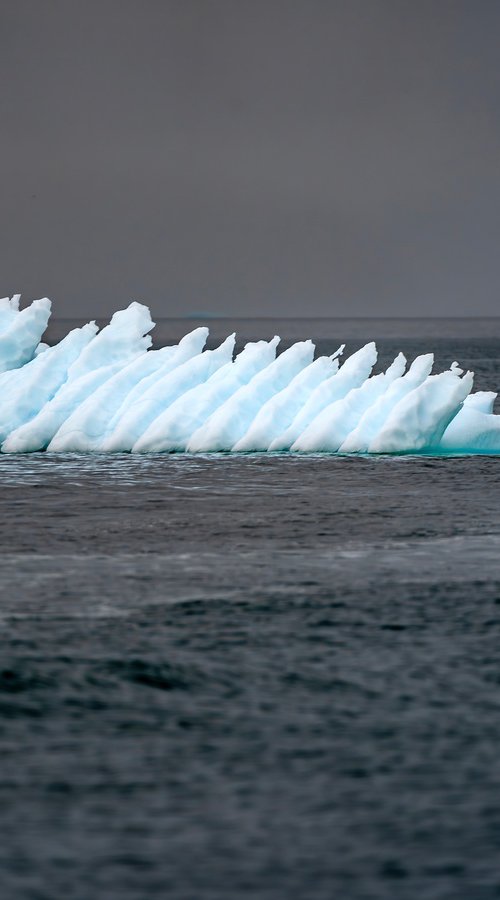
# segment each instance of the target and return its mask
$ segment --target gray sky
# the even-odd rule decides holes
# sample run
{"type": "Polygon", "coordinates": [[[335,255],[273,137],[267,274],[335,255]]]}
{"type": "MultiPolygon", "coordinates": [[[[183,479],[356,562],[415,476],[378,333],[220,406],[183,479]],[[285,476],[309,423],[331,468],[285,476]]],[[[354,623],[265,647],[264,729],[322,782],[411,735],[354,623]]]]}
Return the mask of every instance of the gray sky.
{"type": "Polygon", "coordinates": [[[155,315],[188,315],[200,311],[234,315],[500,315],[500,2],[496,0],[135,0],[0,0],[0,151],[1,173],[0,296],[22,290],[25,299],[48,294],[54,301],[56,315],[105,315],[134,298],[149,303],[155,315]]]}

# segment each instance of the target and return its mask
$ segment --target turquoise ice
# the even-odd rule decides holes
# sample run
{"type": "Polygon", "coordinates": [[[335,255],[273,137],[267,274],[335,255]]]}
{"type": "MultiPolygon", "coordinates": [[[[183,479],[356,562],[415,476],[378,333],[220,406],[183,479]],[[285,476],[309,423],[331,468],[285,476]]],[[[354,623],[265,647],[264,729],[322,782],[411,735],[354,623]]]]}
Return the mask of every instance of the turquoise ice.
{"type": "Polygon", "coordinates": [[[496,393],[488,391],[472,393],[474,373],[463,372],[456,361],[444,372],[433,372],[433,354],[418,356],[409,366],[401,353],[384,372],[373,373],[378,350],[372,341],[341,362],[344,344],[330,356],[315,357],[315,347],[311,340],[299,341],[276,356],[280,337],[249,343],[235,356],[235,334],[229,336],[217,349],[205,349],[209,333],[206,327],[196,328],[175,345],[153,351],[150,333],[154,326],[148,307],[136,302],[115,313],[108,325],[99,330],[94,321],[74,330],[52,347],[42,340],[50,316],[51,304],[46,297],[19,309],[20,296],[0,299],[0,440],[3,453],[50,452],[186,452],[191,454],[221,452],[265,452],[371,454],[408,453],[441,454],[500,454],[500,417],[493,412],[496,393]]]}

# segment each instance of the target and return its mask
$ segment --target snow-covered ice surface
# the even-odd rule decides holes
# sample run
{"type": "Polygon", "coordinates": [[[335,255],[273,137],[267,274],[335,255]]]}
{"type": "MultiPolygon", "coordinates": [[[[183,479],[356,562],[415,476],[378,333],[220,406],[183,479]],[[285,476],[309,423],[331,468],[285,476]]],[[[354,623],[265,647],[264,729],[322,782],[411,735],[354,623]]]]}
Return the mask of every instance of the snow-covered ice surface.
{"type": "Polygon", "coordinates": [[[280,337],[249,342],[240,352],[235,352],[235,334],[231,334],[214,349],[205,349],[209,328],[199,326],[174,345],[154,350],[149,332],[155,327],[147,307],[136,302],[115,313],[109,324],[100,331],[94,322],[73,330],[52,347],[42,341],[52,308],[47,297],[19,310],[19,295],[0,300],[0,440],[3,454],[47,450],[51,452],[221,452],[289,451],[295,453],[345,453],[500,454],[500,416],[492,412],[496,394],[487,390],[473,393],[474,372],[464,372],[454,360],[445,371],[433,371],[433,353],[419,355],[409,363],[401,352],[384,371],[374,372],[378,354],[374,341],[344,358],[344,344],[316,358],[314,342],[300,339],[277,355],[280,337]]]}

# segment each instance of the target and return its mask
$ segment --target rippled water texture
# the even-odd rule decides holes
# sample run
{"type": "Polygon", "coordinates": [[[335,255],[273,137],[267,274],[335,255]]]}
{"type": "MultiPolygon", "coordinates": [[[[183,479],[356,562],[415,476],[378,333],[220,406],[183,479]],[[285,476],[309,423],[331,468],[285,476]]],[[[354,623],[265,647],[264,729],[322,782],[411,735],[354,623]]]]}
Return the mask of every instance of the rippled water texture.
{"type": "MultiPolygon", "coordinates": [[[[0,457],[0,619],[0,853],[2,897],[77,900],[214,900],[244,898],[271,900],[492,900],[500,895],[500,458],[345,457],[272,455],[156,456],[32,456],[0,457]]],[[[495,342],[476,339],[459,358],[469,366],[474,355],[490,387],[499,383],[495,342]]]]}

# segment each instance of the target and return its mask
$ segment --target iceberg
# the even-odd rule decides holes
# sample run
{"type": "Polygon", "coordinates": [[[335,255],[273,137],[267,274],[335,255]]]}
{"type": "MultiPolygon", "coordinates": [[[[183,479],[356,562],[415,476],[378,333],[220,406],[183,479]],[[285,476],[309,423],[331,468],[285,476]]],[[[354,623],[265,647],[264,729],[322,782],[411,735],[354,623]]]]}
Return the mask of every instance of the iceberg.
{"type": "Polygon", "coordinates": [[[279,436],[272,441],[269,450],[288,450],[323,409],[338,400],[344,398],[351,389],[361,386],[369,376],[377,360],[377,351],[374,343],[370,342],[352,355],[346,360],[338,372],[319,384],[299,411],[287,429],[279,436]]]}
{"type": "Polygon", "coordinates": [[[295,376],[287,387],[271,397],[261,408],[244,436],[233,447],[233,451],[267,450],[272,442],[282,431],[288,427],[297,413],[303,406],[315,388],[338,371],[338,357],[344,348],[340,348],[330,357],[320,357],[312,362],[295,376]]]}
{"type": "Polygon", "coordinates": [[[152,343],[152,339],[148,333],[154,326],[149,310],[145,305],[133,301],[127,308],[114,313],[109,323],[95,338],[74,363],[69,373],[69,378],[74,379],[104,365],[124,364],[129,362],[132,357],[149,349],[152,343]]]}
{"type": "Polygon", "coordinates": [[[389,387],[362,415],[358,425],[350,432],[341,445],[340,449],[343,453],[366,452],[371,443],[384,425],[393,408],[405,396],[424,381],[431,372],[434,360],[433,354],[426,354],[416,358],[406,373],[396,378],[389,387]]]}
{"type": "Polygon", "coordinates": [[[466,397],[462,407],[451,421],[444,432],[439,445],[440,449],[446,452],[477,453],[494,453],[500,451],[500,416],[493,415],[493,405],[497,395],[493,392],[477,392],[466,397]]]}
{"type": "Polygon", "coordinates": [[[202,348],[206,339],[206,329],[197,329],[197,333],[185,337],[179,345],[143,353],[108,378],[79,405],[62,424],[50,442],[49,449],[53,451],[84,451],[102,449],[107,438],[115,426],[117,418],[136,388],[144,391],[151,378],[161,370],[164,375],[202,348]]]}
{"type": "Polygon", "coordinates": [[[19,311],[20,294],[16,294],[11,298],[8,297],[0,298],[0,334],[5,331],[8,327],[15,319],[19,311]]]}
{"type": "Polygon", "coordinates": [[[154,427],[150,429],[159,415],[184,393],[195,386],[202,384],[217,370],[232,359],[236,335],[230,335],[216,350],[207,350],[184,362],[167,373],[155,379],[147,390],[143,392],[127,407],[113,433],[105,443],[105,449],[128,451],[132,450],[147,452],[150,439],[154,436],[154,427]]]}
{"type": "Polygon", "coordinates": [[[19,295],[15,295],[7,305],[3,299],[0,314],[0,372],[20,368],[33,359],[36,349],[47,326],[51,311],[51,301],[47,298],[33,301],[31,305],[20,311],[18,309],[19,295]]]}
{"type": "MultiPolygon", "coordinates": [[[[26,452],[46,449],[61,426],[96,389],[135,357],[141,355],[151,344],[151,337],[144,337],[144,329],[150,330],[153,326],[148,309],[134,302],[125,310],[121,310],[114,314],[109,324],[98,335],[95,323],[88,323],[96,335],[85,347],[69,368],[66,379],[60,388],[33,418],[12,431],[2,445],[3,452],[26,452]]],[[[43,361],[45,352],[39,358],[43,361]]]]}
{"type": "Polygon", "coordinates": [[[191,388],[170,405],[155,421],[148,438],[148,449],[158,452],[184,450],[194,432],[203,425],[207,418],[241,387],[252,379],[254,375],[268,366],[275,357],[277,344],[279,339],[276,337],[268,342],[262,341],[247,344],[234,361],[228,362],[212,375],[205,383],[191,388]]]}
{"type": "Polygon", "coordinates": [[[248,384],[242,387],[217,410],[208,419],[192,436],[187,445],[187,451],[193,452],[230,450],[242,438],[260,409],[271,397],[288,385],[295,375],[312,362],[315,348],[311,340],[296,343],[286,350],[265,369],[254,376],[248,384]]]}
{"type": "Polygon", "coordinates": [[[397,403],[380,432],[369,445],[368,451],[376,453],[385,452],[408,452],[431,451],[437,448],[448,425],[461,408],[473,385],[473,373],[467,372],[462,378],[460,369],[453,368],[446,372],[429,376],[425,381],[397,403]]]}
{"type": "Polygon", "coordinates": [[[50,300],[42,298],[20,310],[20,295],[0,299],[0,440],[2,453],[50,452],[233,453],[265,452],[365,454],[500,454],[500,416],[494,413],[495,391],[473,391],[474,374],[453,362],[447,371],[433,372],[433,353],[420,355],[409,364],[401,352],[384,372],[373,371],[377,363],[377,346],[372,341],[341,361],[344,345],[329,356],[315,357],[315,347],[311,340],[300,341],[278,353],[279,337],[247,343],[236,356],[234,333],[214,349],[206,349],[208,327],[195,328],[174,345],[153,349],[150,333],[154,326],[148,307],[136,302],[116,312],[101,331],[93,321],[71,331],[52,347],[44,336],[51,310],[50,300]]]}
{"type": "Polygon", "coordinates": [[[388,386],[403,373],[406,365],[406,358],[400,353],[385,373],[381,373],[365,380],[360,387],[352,389],[342,400],[338,400],[326,407],[311,423],[293,444],[291,449],[303,452],[326,451],[337,451],[348,436],[356,427],[363,413],[386,391],[388,386]]]}
{"type": "Polygon", "coordinates": [[[41,352],[19,370],[9,371],[0,375],[0,441],[4,439],[21,425],[33,419],[54,396],[67,379],[69,370],[85,348],[95,336],[97,329],[96,323],[90,323],[81,328],[72,330],[60,343],[41,352]]]}

